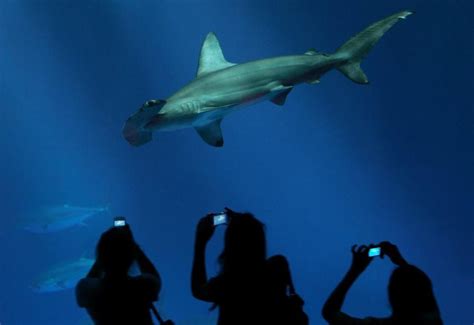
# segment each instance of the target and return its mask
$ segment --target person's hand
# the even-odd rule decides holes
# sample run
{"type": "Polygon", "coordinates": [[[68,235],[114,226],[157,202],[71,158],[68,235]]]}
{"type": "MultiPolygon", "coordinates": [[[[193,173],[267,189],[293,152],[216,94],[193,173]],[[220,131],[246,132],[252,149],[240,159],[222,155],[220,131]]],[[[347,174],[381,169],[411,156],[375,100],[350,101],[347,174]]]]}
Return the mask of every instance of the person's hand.
{"type": "Polygon", "coordinates": [[[399,251],[397,246],[387,241],[383,241],[385,242],[381,242],[378,246],[382,247],[381,248],[381,258],[382,258],[386,255],[390,258],[393,263],[399,266],[403,265],[407,263],[401,255],[400,251],[399,251]]]}
{"type": "Polygon", "coordinates": [[[209,241],[213,234],[215,229],[214,227],[213,220],[213,214],[208,214],[200,220],[197,226],[196,231],[196,244],[199,245],[204,245],[209,241]]]}
{"type": "Polygon", "coordinates": [[[227,207],[225,207],[224,209],[224,213],[225,212],[227,216],[229,221],[227,222],[230,222],[230,220],[238,215],[239,215],[239,213],[234,211],[227,207]]]}
{"type": "Polygon", "coordinates": [[[374,258],[368,256],[368,252],[371,247],[373,247],[373,245],[368,245],[370,246],[364,245],[359,246],[357,245],[353,245],[351,250],[353,257],[352,259],[351,270],[356,272],[361,273],[366,269],[372,260],[374,258]]]}

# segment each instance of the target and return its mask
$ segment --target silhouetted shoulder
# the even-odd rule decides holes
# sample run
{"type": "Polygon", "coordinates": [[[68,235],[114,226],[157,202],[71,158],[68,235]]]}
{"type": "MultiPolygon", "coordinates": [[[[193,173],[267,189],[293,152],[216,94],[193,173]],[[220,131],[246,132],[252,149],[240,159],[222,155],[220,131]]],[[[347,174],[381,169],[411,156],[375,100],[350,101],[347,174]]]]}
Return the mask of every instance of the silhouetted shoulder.
{"type": "Polygon", "coordinates": [[[274,255],[266,260],[265,267],[265,279],[268,284],[269,288],[273,293],[286,295],[286,291],[288,287],[291,283],[291,276],[290,269],[288,261],[285,256],[281,255],[274,255]]]}
{"type": "Polygon", "coordinates": [[[95,304],[98,293],[101,289],[101,280],[97,278],[82,278],[76,286],[76,298],[77,302],[80,307],[88,307],[95,304]]]}
{"type": "Polygon", "coordinates": [[[283,273],[288,271],[289,269],[289,264],[287,258],[283,255],[281,255],[277,254],[279,255],[274,255],[270,257],[266,260],[266,266],[267,272],[274,273],[283,273]]]}

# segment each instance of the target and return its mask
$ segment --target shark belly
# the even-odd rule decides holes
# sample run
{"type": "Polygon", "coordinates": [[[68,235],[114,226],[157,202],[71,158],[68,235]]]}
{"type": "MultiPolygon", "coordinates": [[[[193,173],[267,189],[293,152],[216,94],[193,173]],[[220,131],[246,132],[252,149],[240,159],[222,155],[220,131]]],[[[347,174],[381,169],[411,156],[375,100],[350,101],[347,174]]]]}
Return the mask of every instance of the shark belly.
{"type": "Polygon", "coordinates": [[[232,68],[227,71],[219,71],[211,75],[196,79],[167,100],[180,102],[179,108],[175,107],[168,110],[164,109],[163,114],[169,112],[171,116],[175,115],[175,127],[183,128],[206,124],[214,120],[220,119],[241,108],[274,98],[283,92],[292,88],[296,83],[300,83],[302,78],[308,70],[309,66],[281,66],[261,68],[262,62],[253,62],[232,68]]]}
{"type": "Polygon", "coordinates": [[[219,100],[215,100],[206,107],[204,107],[200,113],[196,114],[191,125],[188,125],[194,127],[204,125],[216,120],[222,119],[228,115],[236,111],[251,105],[269,100],[281,93],[281,89],[286,88],[280,84],[282,83],[274,81],[264,86],[248,89],[240,90],[233,93],[225,93],[219,100]]]}

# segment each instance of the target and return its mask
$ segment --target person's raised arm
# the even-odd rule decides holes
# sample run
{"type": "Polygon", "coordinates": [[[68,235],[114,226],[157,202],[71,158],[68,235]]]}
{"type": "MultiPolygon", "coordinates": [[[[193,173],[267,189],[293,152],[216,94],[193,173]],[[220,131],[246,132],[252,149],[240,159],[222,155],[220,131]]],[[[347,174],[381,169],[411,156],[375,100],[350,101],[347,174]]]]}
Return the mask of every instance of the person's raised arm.
{"type": "Polygon", "coordinates": [[[368,254],[369,247],[364,245],[357,247],[355,244],[352,248],[352,253],[353,257],[351,266],[350,268],[342,280],[331,294],[323,306],[322,313],[324,319],[330,323],[334,321],[340,313],[346,294],[358,277],[367,267],[370,263],[372,259],[368,254]]]}
{"type": "Polygon", "coordinates": [[[193,296],[198,299],[206,301],[209,301],[209,295],[206,288],[208,281],[206,269],[205,256],[206,245],[214,233],[214,229],[212,215],[207,215],[200,220],[197,226],[196,233],[191,279],[191,288],[193,296]]]}
{"type": "Polygon", "coordinates": [[[390,259],[395,265],[400,266],[406,265],[408,264],[404,258],[402,256],[397,246],[387,241],[385,241],[378,244],[381,248],[381,257],[382,259],[385,255],[389,257],[390,259]]]}
{"type": "Polygon", "coordinates": [[[131,242],[134,244],[135,248],[135,258],[138,265],[139,269],[142,274],[149,274],[155,276],[160,280],[160,276],[157,270],[151,261],[146,255],[141,248],[136,242],[134,239],[130,226],[128,224],[122,227],[123,231],[125,231],[129,237],[131,242]]]}
{"type": "Polygon", "coordinates": [[[137,245],[136,246],[136,251],[137,249],[136,256],[136,260],[138,265],[141,272],[142,273],[150,274],[157,277],[159,279],[161,278],[160,277],[159,273],[156,268],[151,261],[146,255],[141,248],[137,245]]]}

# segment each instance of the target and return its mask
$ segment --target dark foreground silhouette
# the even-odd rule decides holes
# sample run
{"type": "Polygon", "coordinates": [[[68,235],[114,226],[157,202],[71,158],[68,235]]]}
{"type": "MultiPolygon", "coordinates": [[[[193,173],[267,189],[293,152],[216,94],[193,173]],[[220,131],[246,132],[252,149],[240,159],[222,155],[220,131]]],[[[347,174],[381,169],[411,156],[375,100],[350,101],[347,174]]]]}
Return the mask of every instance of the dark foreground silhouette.
{"type": "Polygon", "coordinates": [[[244,324],[248,325],[277,324],[297,325],[308,323],[308,319],[302,308],[303,300],[296,294],[292,284],[290,271],[288,263],[284,256],[279,255],[266,259],[266,242],[263,224],[250,213],[236,213],[226,208],[228,220],[223,251],[219,258],[221,269],[220,274],[208,280],[205,263],[205,252],[206,246],[214,232],[213,214],[207,215],[199,221],[196,232],[195,250],[192,273],[192,293],[195,298],[215,304],[212,308],[219,307],[218,325],[244,324]]]}
{"type": "Polygon", "coordinates": [[[328,299],[325,304],[322,311],[323,317],[327,320],[329,324],[338,325],[443,325],[435,297],[433,291],[431,281],[427,275],[420,269],[407,263],[400,253],[396,246],[388,242],[383,242],[378,245],[381,249],[381,257],[387,255],[396,266],[390,278],[388,289],[389,300],[392,310],[392,316],[385,318],[379,318],[369,317],[362,319],[349,316],[341,311],[342,306],[346,295],[351,286],[367,267],[374,257],[369,257],[368,251],[370,247],[364,245],[357,248],[354,245],[352,249],[353,258],[351,267],[347,273],[328,299]]]}
{"type": "MultiPolygon", "coordinates": [[[[103,233],[98,243],[96,252],[97,256],[96,260],[86,277],[80,280],[76,287],[76,298],[79,306],[85,308],[95,323],[101,325],[131,325],[153,324],[151,317],[150,310],[152,303],[158,299],[158,295],[161,288],[161,281],[159,273],[151,262],[134,240],[129,225],[114,227],[103,233]],[[133,277],[127,275],[131,266],[136,260],[141,274],[133,277]]],[[[173,323],[169,321],[164,323],[169,325],[173,323]]]]}

